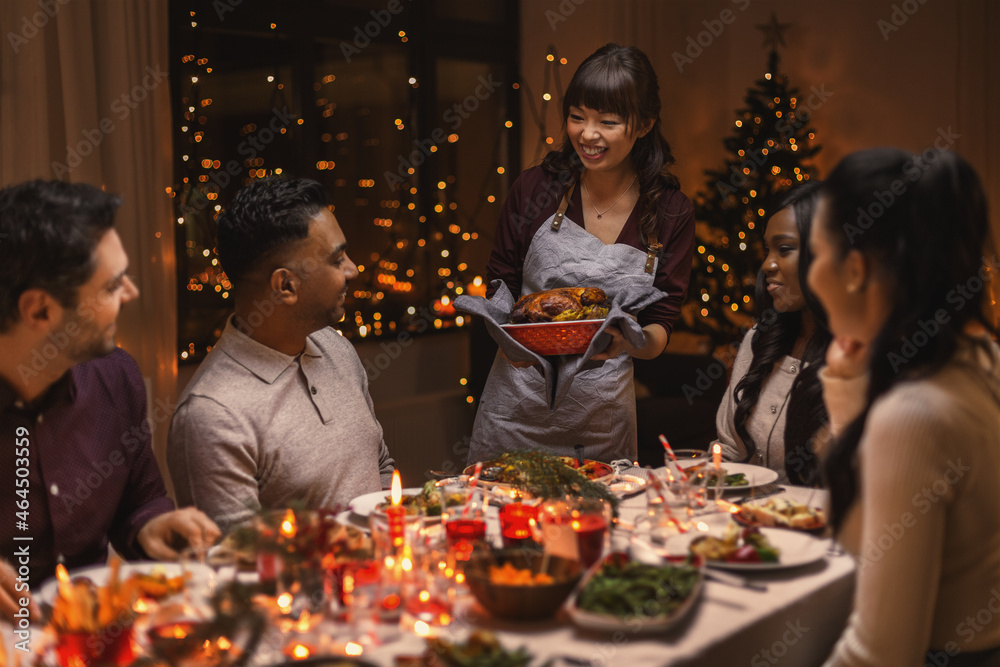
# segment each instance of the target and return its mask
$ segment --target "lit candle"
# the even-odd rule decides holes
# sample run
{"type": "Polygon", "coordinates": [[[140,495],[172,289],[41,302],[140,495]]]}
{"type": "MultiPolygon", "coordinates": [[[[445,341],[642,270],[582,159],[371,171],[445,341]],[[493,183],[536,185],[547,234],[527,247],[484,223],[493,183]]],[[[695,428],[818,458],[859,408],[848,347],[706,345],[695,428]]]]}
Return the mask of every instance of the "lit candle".
{"type": "Polygon", "coordinates": [[[391,506],[386,510],[389,526],[389,536],[393,546],[398,547],[402,546],[404,542],[404,532],[405,510],[401,505],[402,491],[401,482],[398,469],[393,472],[391,491],[391,506]]]}
{"type": "Polygon", "coordinates": [[[57,586],[59,595],[67,602],[71,602],[75,599],[73,587],[65,567],[61,562],[56,567],[56,577],[58,582],[57,586]]]}
{"type": "Polygon", "coordinates": [[[720,470],[721,466],[721,446],[718,442],[713,445],[713,466],[716,471],[720,470]]]}
{"type": "Polygon", "coordinates": [[[297,531],[295,513],[290,509],[288,509],[280,525],[279,530],[282,536],[289,539],[294,537],[297,531]]]}

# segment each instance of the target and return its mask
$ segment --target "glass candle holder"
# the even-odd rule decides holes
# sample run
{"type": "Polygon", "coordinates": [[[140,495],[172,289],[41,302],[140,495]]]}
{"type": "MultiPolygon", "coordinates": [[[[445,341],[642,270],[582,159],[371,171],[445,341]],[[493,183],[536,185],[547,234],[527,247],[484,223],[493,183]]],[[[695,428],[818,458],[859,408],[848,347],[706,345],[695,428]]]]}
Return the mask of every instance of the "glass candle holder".
{"type": "Polygon", "coordinates": [[[502,543],[505,548],[509,548],[535,545],[534,530],[538,516],[538,507],[524,504],[520,502],[512,502],[500,508],[499,515],[502,543]]]}

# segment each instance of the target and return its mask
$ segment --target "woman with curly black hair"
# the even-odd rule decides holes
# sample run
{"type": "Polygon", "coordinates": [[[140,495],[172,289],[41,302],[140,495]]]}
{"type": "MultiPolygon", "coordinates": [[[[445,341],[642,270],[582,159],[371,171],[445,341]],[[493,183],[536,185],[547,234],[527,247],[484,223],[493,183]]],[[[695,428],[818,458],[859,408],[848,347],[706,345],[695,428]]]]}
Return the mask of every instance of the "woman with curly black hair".
{"type": "Polygon", "coordinates": [[[759,312],[757,325],[744,338],[735,361],[730,385],[717,414],[718,439],[725,459],[765,466],[778,472],[780,481],[811,485],[817,482],[816,446],[826,432],[827,417],[817,373],[822,365],[830,337],[824,312],[805,284],[811,256],[808,247],[810,226],[820,184],[813,182],[796,187],[783,196],[766,224],[764,237],[766,257],[757,277],[756,296],[759,312]]]}

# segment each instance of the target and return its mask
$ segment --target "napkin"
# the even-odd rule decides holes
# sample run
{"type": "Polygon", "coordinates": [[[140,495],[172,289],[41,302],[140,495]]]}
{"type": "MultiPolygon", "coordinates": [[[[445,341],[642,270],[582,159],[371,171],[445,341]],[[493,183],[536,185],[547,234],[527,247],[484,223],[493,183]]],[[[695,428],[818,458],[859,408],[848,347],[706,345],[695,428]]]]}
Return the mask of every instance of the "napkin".
{"type": "Polygon", "coordinates": [[[497,289],[492,298],[464,295],[457,297],[453,303],[456,309],[482,317],[491,336],[511,361],[534,363],[539,367],[545,381],[549,410],[555,410],[567,393],[577,373],[583,370],[598,367],[604,361],[591,361],[592,356],[604,350],[611,341],[611,335],[604,331],[613,324],[620,329],[626,341],[634,347],[641,347],[645,342],[645,335],[641,327],[627,312],[635,312],[665,297],[666,293],[650,285],[636,284],[625,275],[616,289],[605,289],[612,301],[608,315],[591,341],[586,352],[580,355],[543,356],[529,350],[513,339],[501,325],[510,323],[510,314],[515,301],[506,284],[501,280],[495,280],[490,284],[497,289]]]}

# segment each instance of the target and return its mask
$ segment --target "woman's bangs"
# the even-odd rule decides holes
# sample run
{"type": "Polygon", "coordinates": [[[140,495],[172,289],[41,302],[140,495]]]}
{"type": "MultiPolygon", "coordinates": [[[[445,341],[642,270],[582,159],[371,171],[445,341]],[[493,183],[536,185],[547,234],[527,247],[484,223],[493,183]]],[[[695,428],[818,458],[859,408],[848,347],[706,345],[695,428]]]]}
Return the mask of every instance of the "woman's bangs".
{"type": "Polygon", "coordinates": [[[640,119],[636,93],[632,80],[620,70],[612,70],[604,68],[599,68],[588,72],[578,80],[578,85],[567,91],[567,108],[571,106],[584,107],[604,113],[612,113],[624,118],[629,129],[640,119]]]}

